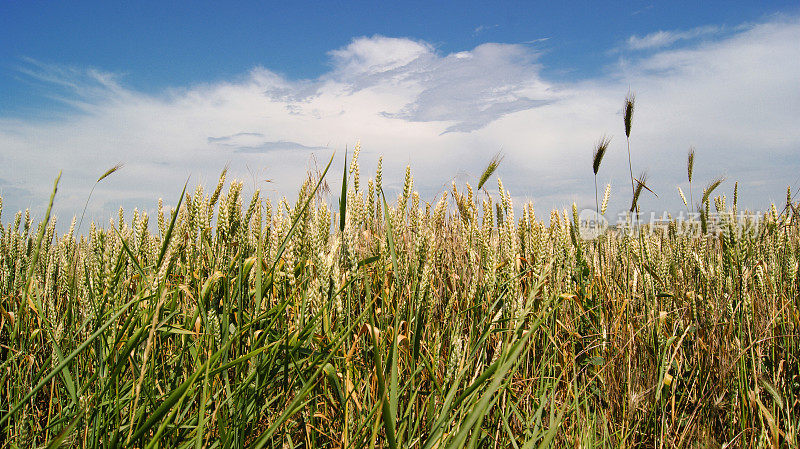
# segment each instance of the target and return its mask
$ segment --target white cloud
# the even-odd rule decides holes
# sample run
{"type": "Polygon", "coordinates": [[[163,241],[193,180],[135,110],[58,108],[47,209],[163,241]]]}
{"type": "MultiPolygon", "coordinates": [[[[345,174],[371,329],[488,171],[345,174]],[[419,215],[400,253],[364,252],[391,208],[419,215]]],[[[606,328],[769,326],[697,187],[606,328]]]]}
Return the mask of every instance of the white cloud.
{"type": "MultiPolygon", "coordinates": [[[[752,207],[764,207],[768,200],[780,201],[787,184],[797,185],[800,143],[800,91],[796,88],[800,73],[800,20],[792,18],[763,23],[678,50],[665,50],[607,67],[605,77],[574,83],[561,83],[543,78],[536,53],[524,45],[484,44],[464,53],[440,54],[427,42],[377,36],[355,39],[350,45],[330,52],[332,70],[315,80],[291,80],[260,67],[238,80],[172,89],[155,96],[126,88],[123,80],[102,72],[51,66],[29,60],[24,70],[31,78],[52,86],[54,95],[78,107],[76,113],[44,120],[0,117],[0,193],[4,198],[7,222],[9,210],[44,204],[58,169],[65,170],[56,204],[63,223],[80,210],[96,177],[116,162],[127,162],[124,169],[98,186],[89,209],[95,218],[106,219],[116,205],[152,209],[159,196],[173,202],[187,177],[210,188],[224,164],[231,163],[231,174],[274,194],[294,195],[313,153],[323,166],[335,149],[339,157],[333,169],[340,174],[343,149],[362,139],[362,177],[371,177],[379,154],[384,155],[385,184],[390,190],[400,185],[405,164],[413,166],[416,187],[428,201],[454,178],[476,177],[499,148],[507,155],[498,172],[517,199],[535,199],[541,215],[575,201],[582,206],[594,205],[591,165],[592,146],[603,133],[615,136],[598,180],[615,184],[610,211],[626,209],[629,201],[627,156],[620,112],[622,100],[629,87],[638,92],[632,137],[633,171],[649,167],[651,184],[661,198],[644,198],[645,208],[682,208],[674,185],[685,185],[685,153],[690,144],[697,147],[696,192],[704,180],[722,172],[740,182],[740,197],[752,207]]],[[[334,187],[338,176],[333,173],[328,180],[334,187]]]]}
{"type": "Polygon", "coordinates": [[[472,131],[482,128],[498,118],[508,114],[541,106],[555,99],[556,95],[549,90],[549,85],[543,82],[539,76],[534,54],[520,46],[503,44],[484,44],[468,52],[462,52],[437,58],[407,74],[406,82],[417,86],[419,90],[416,96],[398,112],[386,112],[384,116],[419,122],[456,122],[446,128],[443,132],[472,131]]]}
{"type": "Polygon", "coordinates": [[[329,52],[335,68],[335,76],[346,79],[363,74],[377,74],[386,73],[406,66],[410,63],[420,58],[426,58],[432,55],[433,49],[429,44],[408,39],[394,38],[379,36],[356,39],[350,44],[344,48],[329,52]]]}

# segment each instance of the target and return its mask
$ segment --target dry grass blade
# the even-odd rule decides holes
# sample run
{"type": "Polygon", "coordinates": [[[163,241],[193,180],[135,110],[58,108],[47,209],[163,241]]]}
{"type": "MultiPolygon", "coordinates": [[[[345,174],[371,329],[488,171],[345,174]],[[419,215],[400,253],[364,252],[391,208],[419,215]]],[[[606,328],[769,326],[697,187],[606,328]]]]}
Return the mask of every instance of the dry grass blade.
{"type": "Polygon", "coordinates": [[[646,172],[642,172],[639,178],[633,178],[637,181],[636,182],[641,184],[642,188],[646,190],[652,194],[658,199],[658,195],[651,189],[646,185],[647,174],[646,172]]]}

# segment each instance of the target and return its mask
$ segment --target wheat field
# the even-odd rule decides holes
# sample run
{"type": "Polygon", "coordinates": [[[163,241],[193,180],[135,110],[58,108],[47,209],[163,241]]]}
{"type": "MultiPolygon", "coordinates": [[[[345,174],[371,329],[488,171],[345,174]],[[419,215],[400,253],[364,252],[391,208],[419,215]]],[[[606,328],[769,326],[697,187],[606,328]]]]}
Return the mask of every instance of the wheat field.
{"type": "MultiPolygon", "coordinates": [[[[241,181],[227,182],[224,170],[214,190],[184,189],[174,209],[166,210],[159,199],[157,217],[122,211],[106,224],[92,223],[86,236],[75,233],[77,218],[62,236],[49,212],[36,223],[25,210],[0,226],[0,447],[216,447],[433,448],[638,447],[797,447],[800,416],[800,229],[793,200],[746,219],[724,195],[714,196],[710,185],[699,204],[702,222],[688,230],[676,219],[657,227],[630,216],[630,228],[609,228],[591,240],[581,233],[577,208],[537,217],[532,204],[515,207],[502,182],[486,183],[500,160],[493,160],[478,187],[455,185],[429,203],[415,192],[410,168],[398,198],[384,198],[380,162],[374,177],[361,184],[357,147],[342,171],[343,189],[336,209],[321,192],[331,169],[309,174],[296,199],[273,203],[258,192],[243,199],[241,181]],[[720,218],[714,231],[707,226],[710,214],[720,218]]],[[[631,171],[633,194],[647,185],[631,171]]],[[[605,213],[609,189],[599,207],[605,213]]]]}

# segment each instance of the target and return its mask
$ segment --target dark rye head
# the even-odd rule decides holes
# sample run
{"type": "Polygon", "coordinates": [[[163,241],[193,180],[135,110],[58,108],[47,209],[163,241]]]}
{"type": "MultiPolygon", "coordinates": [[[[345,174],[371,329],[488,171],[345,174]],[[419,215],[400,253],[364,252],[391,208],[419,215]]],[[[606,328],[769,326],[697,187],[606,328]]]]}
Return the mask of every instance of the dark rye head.
{"type": "Polygon", "coordinates": [[[596,143],[595,150],[593,156],[593,171],[596,176],[598,172],[605,153],[606,152],[612,138],[604,136],[596,143]]]}
{"type": "Polygon", "coordinates": [[[632,118],[634,110],[635,98],[635,94],[630,92],[629,92],[625,99],[624,112],[624,120],[626,137],[629,138],[630,137],[632,118]]]}

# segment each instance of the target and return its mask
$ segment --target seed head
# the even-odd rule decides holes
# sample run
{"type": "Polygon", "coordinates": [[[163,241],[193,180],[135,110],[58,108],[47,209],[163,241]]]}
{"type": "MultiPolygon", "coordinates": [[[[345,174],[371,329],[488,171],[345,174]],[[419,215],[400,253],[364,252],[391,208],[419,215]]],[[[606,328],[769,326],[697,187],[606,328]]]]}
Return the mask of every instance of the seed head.
{"type": "Polygon", "coordinates": [[[624,121],[626,137],[629,138],[631,131],[631,125],[635,102],[635,94],[629,92],[625,99],[624,112],[624,121]]]}
{"type": "Polygon", "coordinates": [[[600,166],[611,139],[610,137],[602,136],[596,145],[593,157],[593,171],[596,176],[600,166]]]}
{"type": "Polygon", "coordinates": [[[636,179],[636,185],[634,193],[630,210],[631,214],[635,210],[641,193],[644,188],[646,188],[647,172],[645,171],[640,174],[639,179],[636,179]]]}
{"type": "Polygon", "coordinates": [[[101,181],[115,172],[120,169],[123,168],[124,164],[120,163],[118,163],[109,169],[102,175],[100,176],[96,182],[100,182],[101,181]]]}
{"type": "Polygon", "coordinates": [[[497,153],[492,159],[484,171],[479,180],[477,188],[480,190],[488,179],[495,171],[502,160],[504,156],[501,155],[501,153],[497,153]]]}
{"type": "Polygon", "coordinates": [[[704,189],[704,193],[702,199],[701,204],[707,202],[711,194],[725,179],[725,178],[721,176],[716,178],[704,189]]]}
{"type": "Polygon", "coordinates": [[[601,215],[604,215],[607,209],[609,199],[610,197],[611,185],[610,183],[606,185],[606,186],[601,205],[601,215]]]}
{"type": "Polygon", "coordinates": [[[679,194],[685,206],[688,208],[688,203],[682,190],[679,186],[678,188],[679,194]]]}

